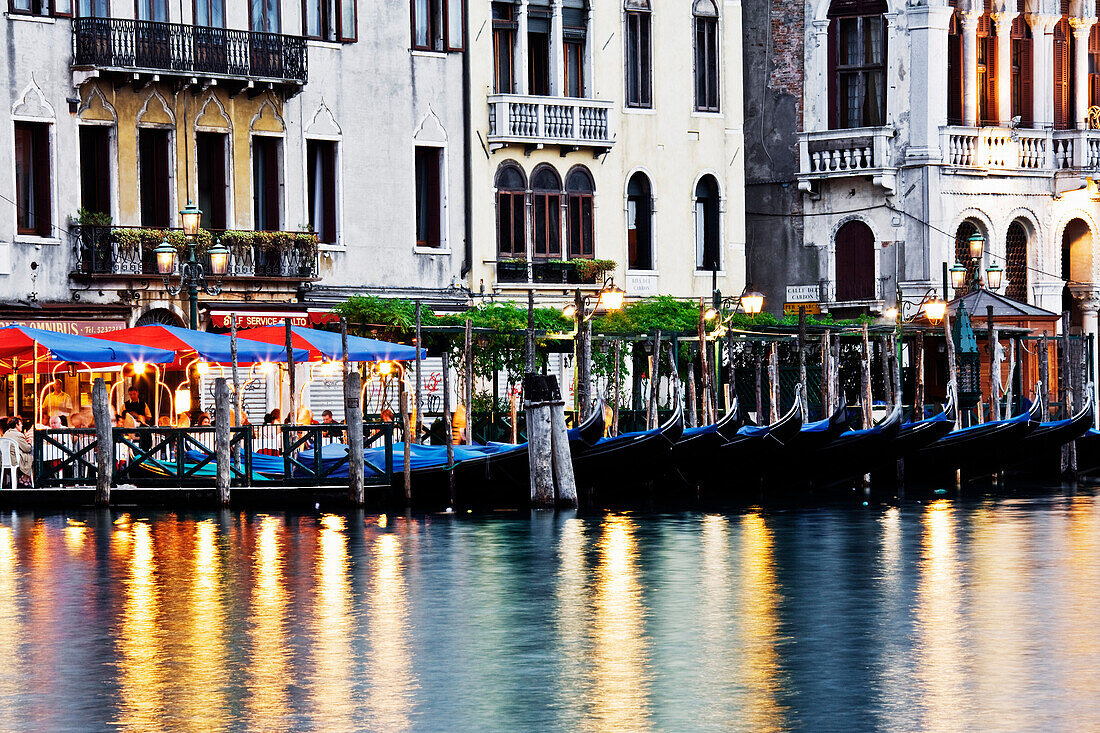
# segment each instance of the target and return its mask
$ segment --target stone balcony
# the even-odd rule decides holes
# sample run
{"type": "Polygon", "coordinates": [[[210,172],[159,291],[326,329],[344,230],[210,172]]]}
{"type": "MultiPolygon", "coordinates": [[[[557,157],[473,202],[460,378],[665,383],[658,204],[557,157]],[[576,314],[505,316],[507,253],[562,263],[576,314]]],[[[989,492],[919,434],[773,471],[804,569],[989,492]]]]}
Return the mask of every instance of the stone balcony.
{"type": "Polygon", "coordinates": [[[1059,171],[1100,171],[1100,130],[1013,129],[998,127],[975,127],[949,126],[941,128],[941,151],[945,165],[957,168],[962,172],[972,172],[981,174],[1050,176],[1059,171]]]}
{"type": "Polygon", "coordinates": [[[510,145],[518,145],[530,149],[554,146],[574,150],[584,148],[591,149],[598,154],[610,149],[616,141],[611,122],[612,101],[567,97],[553,97],[500,94],[488,96],[489,122],[488,143],[491,151],[510,145]]]}
{"type": "Polygon", "coordinates": [[[891,142],[895,134],[892,126],[807,132],[799,133],[799,149],[800,167],[798,176],[799,188],[810,193],[814,192],[814,182],[825,179],[858,176],[871,178],[873,183],[892,193],[896,185],[896,166],[891,165],[891,142]]]}

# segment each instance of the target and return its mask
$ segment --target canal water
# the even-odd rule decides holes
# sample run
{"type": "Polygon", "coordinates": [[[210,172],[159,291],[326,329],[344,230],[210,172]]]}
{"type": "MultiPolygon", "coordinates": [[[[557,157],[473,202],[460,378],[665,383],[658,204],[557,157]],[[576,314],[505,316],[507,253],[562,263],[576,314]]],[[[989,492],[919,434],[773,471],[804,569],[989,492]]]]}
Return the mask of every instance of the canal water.
{"type": "Polygon", "coordinates": [[[851,507],[727,514],[427,516],[127,513],[5,514],[0,518],[0,728],[7,730],[304,730],[441,731],[1084,730],[1100,725],[1100,504],[1094,494],[911,503],[898,508],[851,507]]]}

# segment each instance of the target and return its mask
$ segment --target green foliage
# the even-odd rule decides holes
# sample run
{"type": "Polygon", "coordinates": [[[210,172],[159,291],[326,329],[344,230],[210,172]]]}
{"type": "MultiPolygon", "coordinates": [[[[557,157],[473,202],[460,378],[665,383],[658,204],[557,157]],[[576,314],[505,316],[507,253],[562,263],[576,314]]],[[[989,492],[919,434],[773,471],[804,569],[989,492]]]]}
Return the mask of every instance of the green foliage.
{"type": "Polygon", "coordinates": [[[616,262],[608,259],[597,259],[575,258],[568,261],[574,265],[578,278],[583,282],[588,281],[595,281],[605,272],[612,270],[616,267],[616,262]]]}
{"type": "MultiPolygon", "coordinates": [[[[334,312],[353,323],[385,326],[405,331],[415,329],[415,302],[408,299],[391,299],[367,295],[365,296],[355,296],[334,308],[334,312]]],[[[421,320],[423,325],[433,325],[439,321],[430,307],[421,305],[421,320]]]]}
{"type": "Polygon", "coordinates": [[[626,304],[621,310],[595,319],[592,328],[597,332],[623,334],[647,334],[659,329],[665,332],[694,332],[698,329],[699,309],[698,303],[677,299],[671,296],[655,296],[626,304]]]}
{"type": "MultiPolygon", "coordinates": [[[[864,323],[873,324],[879,320],[872,316],[864,314],[854,319],[836,319],[830,314],[807,314],[806,319],[807,325],[816,326],[858,326],[864,323]]],[[[798,314],[786,314],[783,319],[777,321],[773,318],[773,323],[777,323],[781,325],[794,326],[798,325],[798,314]]]]}
{"type": "Polygon", "coordinates": [[[110,226],[112,223],[112,217],[108,214],[101,212],[91,211],[83,207],[79,208],[75,218],[78,225],[99,226],[110,226]]]}

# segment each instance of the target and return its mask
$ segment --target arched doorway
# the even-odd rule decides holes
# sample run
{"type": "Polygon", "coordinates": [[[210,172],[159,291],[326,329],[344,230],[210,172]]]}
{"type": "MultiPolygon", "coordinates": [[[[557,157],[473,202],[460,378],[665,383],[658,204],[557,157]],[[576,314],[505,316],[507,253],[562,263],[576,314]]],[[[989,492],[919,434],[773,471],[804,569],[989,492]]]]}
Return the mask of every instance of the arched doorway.
{"type": "Polygon", "coordinates": [[[1063,231],[1061,247],[1061,274],[1066,283],[1063,293],[1062,309],[1071,313],[1071,323],[1075,326],[1081,326],[1081,309],[1075,306],[1071,289],[1073,285],[1091,282],[1093,235],[1087,223],[1078,217],[1068,222],[1063,231]]]}
{"type": "Polygon", "coordinates": [[[854,220],[842,225],[837,231],[835,241],[835,266],[836,300],[840,302],[868,300],[875,299],[875,289],[874,235],[869,226],[862,221],[854,220]]]}
{"type": "Polygon", "coordinates": [[[1006,261],[1005,276],[1007,283],[1005,289],[1005,296],[1023,303],[1028,302],[1028,236],[1027,229],[1021,220],[1015,220],[1010,224],[1006,236],[1006,261]]]}
{"type": "Polygon", "coordinates": [[[142,314],[136,321],[135,326],[162,325],[180,327],[184,325],[181,318],[175,313],[169,309],[165,308],[153,308],[142,314]]]}

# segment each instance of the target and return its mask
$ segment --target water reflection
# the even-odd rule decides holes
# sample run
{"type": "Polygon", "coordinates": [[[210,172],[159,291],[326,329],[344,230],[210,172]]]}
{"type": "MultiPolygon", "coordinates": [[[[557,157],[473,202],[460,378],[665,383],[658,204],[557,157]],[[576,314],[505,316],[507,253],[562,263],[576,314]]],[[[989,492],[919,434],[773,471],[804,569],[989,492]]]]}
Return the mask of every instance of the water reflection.
{"type": "Polygon", "coordinates": [[[225,700],[224,685],[226,681],[224,629],[225,617],[221,599],[221,564],[217,549],[217,528],[212,518],[196,523],[194,538],[194,566],[192,577],[189,623],[185,631],[188,649],[188,668],[184,673],[185,701],[188,723],[203,730],[221,730],[225,724],[225,700]]]}
{"type": "Polygon", "coordinates": [[[249,718],[255,730],[274,730],[286,727],[289,710],[287,686],[290,680],[289,659],[286,632],[286,580],[284,576],[282,521],[274,517],[264,516],[260,520],[254,552],[250,623],[248,632],[250,648],[248,672],[248,696],[246,702],[249,718]]]}
{"type": "Polygon", "coordinates": [[[21,596],[19,586],[19,567],[13,529],[7,526],[0,526],[0,658],[3,662],[0,666],[0,700],[4,709],[14,712],[21,687],[21,650],[23,633],[21,612],[19,601],[21,596]]]}
{"type": "Polygon", "coordinates": [[[645,609],[642,604],[637,565],[637,549],[634,537],[636,526],[631,517],[611,516],[605,522],[598,543],[599,558],[595,575],[593,630],[594,643],[591,697],[589,701],[591,724],[602,730],[641,730],[650,728],[650,714],[648,692],[647,644],[644,633],[645,609]]]}
{"type": "Polygon", "coordinates": [[[352,660],[351,586],[350,582],[345,518],[330,514],[322,517],[320,521],[316,575],[316,615],[314,624],[312,649],[313,665],[310,676],[311,712],[316,725],[332,730],[350,730],[356,727],[351,686],[352,660]]]}
{"type": "Polygon", "coordinates": [[[742,637],[739,641],[744,657],[741,673],[741,683],[748,693],[743,715],[747,730],[776,730],[784,727],[785,707],[778,701],[781,687],[778,646],[779,638],[779,620],[778,616],[779,596],[775,570],[772,533],[764,519],[758,513],[744,515],[741,522],[741,588],[738,614],[742,624],[742,637]]]}
{"type": "Polygon", "coordinates": [[[150,525],[145,522],[138,522],[116,531],[115,535],[126,535],[125,539],[117,539],[118,550],[129,551],[127,576],[123,585],[124,598],[121,625],[116,637],[118,655],[119,707],[115,725],[145,729],[153,729],[163,724],[163,707],[162,694],[165,678],[161,660],[160,639],[158,619],[159,602],[155,574],[154,544],[150,525]]]}
{"type": "Polygon", "coordinates": [[[412,670],[408,623],[408,604],[403,565],[401,540],[392,533],[378,535],[373,545],[373,569],[368,600],[368,618],[370,641],[369,688],[367,698],[367,712],[380,730],[395,731],[407,730],[410,726],[412,692],[415,685],[412,670]]]}

